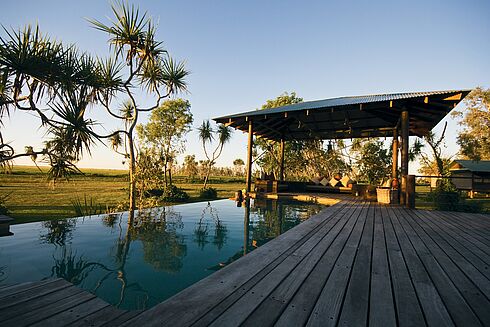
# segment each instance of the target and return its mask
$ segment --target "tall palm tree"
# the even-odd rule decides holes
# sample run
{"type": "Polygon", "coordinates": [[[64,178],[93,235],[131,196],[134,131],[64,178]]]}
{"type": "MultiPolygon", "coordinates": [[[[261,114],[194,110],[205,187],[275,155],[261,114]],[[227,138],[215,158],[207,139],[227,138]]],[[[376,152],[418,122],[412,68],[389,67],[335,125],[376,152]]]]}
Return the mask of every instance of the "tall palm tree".
{"type": "Polygon", "coordinates": [[[198,130],[199,139],[200,139],[202,143],[203,150],[207,159],[206,164],[206,169],[204,183],[203,188],[205,189],[207,186],[212,167],[215,165],[216,161],[222,153],[225,144],[231,140],[232,132],[231,128],[228,127],[223,124],[219,124],[216,130],[213,129],[209,121],[210,120],[204,120],[198,130]],[[215,138],[219,141],[215,148],[212,152],[208,152],[207,146],[211,144],[215,139],[215,138]]]}

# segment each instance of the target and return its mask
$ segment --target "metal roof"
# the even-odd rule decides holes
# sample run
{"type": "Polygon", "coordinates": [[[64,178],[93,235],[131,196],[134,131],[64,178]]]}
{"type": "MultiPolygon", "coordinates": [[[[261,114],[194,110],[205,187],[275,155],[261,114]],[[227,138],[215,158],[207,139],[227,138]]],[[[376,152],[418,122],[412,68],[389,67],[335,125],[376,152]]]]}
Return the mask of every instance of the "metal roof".
{"type": "Polygon", "coordinates": [[[248,121],[252,120],[254,124],[254,134],[260,137],[273,140],[286,139],[325,139],[390,136],[393,129],[397,126],[401,112],[407,109],[410,117],[410,134],[420,136],[424,135],[442,120],[450,110],[456,106],[471,90],[456,90],[421,92],[400,93],[341,97],[322,100],[303,102],[276,108],[250,111],[214,118],[216,122],[223,123],[243,131],[248,131],[248,121]]]}
{"type": "Polygon", "coordinates": [[[455,160],[453,164],[451,166],[451,170],[455,169],[459,169],[463,168],[470,171],[475,172],[489,172],[490,174],[490,160],[483,160],[479,161],[469,160],[455,160]],[[456,164],[461,167],[453,167],[457,165],[456,164]]]}

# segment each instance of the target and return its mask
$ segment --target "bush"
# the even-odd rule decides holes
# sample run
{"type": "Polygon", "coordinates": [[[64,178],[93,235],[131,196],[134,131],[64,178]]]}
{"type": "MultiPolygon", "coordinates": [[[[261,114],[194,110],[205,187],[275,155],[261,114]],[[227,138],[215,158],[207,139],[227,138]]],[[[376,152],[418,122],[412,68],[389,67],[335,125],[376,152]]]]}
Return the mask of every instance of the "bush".
{"type": "Polygon", "coordinates": [[[432,201],[434,205],[437,210],[450,211],[456,211],[459,206],[460,196],[457,190],[452,183],[448,180],[444,179],[439,181],[434,191],[428,194],[428,199],[432,201]]]}
{"type": "Polygon", "coordinates": [[[428,199],[432,201],[434,205],[437,210],[448,211],[457,211],[462,212],[477,213],[482,212],[482,205],[477,202],[469,202],[462,199],[458,191],[454,185],[448,180],[441,180],[438,184],[435,190],[428,194],[428,199]]]}
{"type": "Polygon", "coordinates": [[[200,189],[199,193],[200,198],[205,199],[217,199],[217,191],[216,189],[211,187],[206,187],[208,188],[204,188],[200,189]]]}
{"type": "Polygon", "coordinates": [[[76,217],[78,217],[96,215],[103,213],[103,209],[101,205],[96,202],[92,197],[88,198],[87,197],[85,193],[83,201],[78,197],[75,199],[71,201],[72,207],[76,217]]]}
{"type": "Polygon", "coordinates": [[[161,200],[165,202],[185,202],[189,199],[189,195],[183,190],[174,185],[171,185],[164,190],[162,196],[161,195],[161,200]]]}

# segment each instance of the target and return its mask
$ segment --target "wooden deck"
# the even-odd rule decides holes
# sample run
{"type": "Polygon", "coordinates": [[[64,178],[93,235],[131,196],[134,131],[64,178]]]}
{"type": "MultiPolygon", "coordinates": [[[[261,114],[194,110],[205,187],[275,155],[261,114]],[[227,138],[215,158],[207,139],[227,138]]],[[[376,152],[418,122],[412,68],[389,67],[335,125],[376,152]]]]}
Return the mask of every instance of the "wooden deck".
{"type": "Polygon", "coordinates": [[[0,326],[11,326],[15,327],[28,326],[117,326],[141,313],[141,311],[128,311],[117,309],[93,295],[76,287],[72,284],[62,279],[52,279],[38,282],[32,282],[0,287],[0,326]]]}
{"type": "Polygon", "coordinates": [[[284,234],[160,304],[144,312],[131,312],[120,310],[62,280],[54,280],[0,287],[0,326],[23,326],[28,325],[51,326],[236,326],[240,325],[251,326],[339,326],[490,326],[490,215],[414,210],[379,205],[344,196],[338,204],[330,207],[284,234]]]}
{"type": "Polygon", "coordinates": [[[410,210],[399,207],[391,207],[350,199],[338,203],[223,269],[127,322],[126,326],[239,326],[304,326],[397,326],[490,326],[490,216],[486,215],[410,210]]]}

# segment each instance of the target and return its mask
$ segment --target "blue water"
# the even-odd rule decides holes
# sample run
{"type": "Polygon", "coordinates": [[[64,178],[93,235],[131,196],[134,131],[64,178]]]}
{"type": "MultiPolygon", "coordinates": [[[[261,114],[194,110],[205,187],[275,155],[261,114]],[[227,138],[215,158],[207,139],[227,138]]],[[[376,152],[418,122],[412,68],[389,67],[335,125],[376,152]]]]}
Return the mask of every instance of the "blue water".
{"type": "Polygon", "coordinates": [[[265,201],[252,201],[249,211],[229,199],[164,207],[137,213],[135,224],[128,228],[126,213],[57,220],[10,226],[14,236],[0,237],[0,285],[60,277],[96,295],[106,301],[123,309],[146,309],[168,298],[298,224],[322,209],[320,205],[291,202],[265,201]]]}

